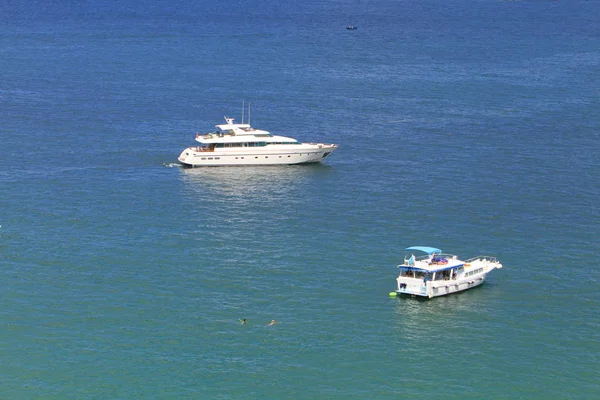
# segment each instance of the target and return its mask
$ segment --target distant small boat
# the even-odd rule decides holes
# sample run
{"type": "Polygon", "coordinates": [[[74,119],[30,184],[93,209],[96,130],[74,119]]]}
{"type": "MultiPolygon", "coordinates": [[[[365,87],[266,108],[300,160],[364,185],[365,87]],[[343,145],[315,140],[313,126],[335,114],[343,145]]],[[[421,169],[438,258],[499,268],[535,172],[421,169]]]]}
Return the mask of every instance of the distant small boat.
{"type": "Polygon", "coordinates": [[[348,30],[356,30],[358,27],[354,25],[349,25],[345,28],[348,30]]]}

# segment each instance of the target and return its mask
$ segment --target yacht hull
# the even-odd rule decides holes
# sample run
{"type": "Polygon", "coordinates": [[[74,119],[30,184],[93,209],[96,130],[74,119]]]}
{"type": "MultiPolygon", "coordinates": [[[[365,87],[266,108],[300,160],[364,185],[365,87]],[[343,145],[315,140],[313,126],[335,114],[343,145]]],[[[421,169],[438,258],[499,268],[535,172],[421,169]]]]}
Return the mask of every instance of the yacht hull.
{"type": "Polygon", "coordinates": [[[329,145],[321,144],[311,148],[299,149],[291,151],[272,150],[274,151],[263,150],[258,152],[238,151],[233,150],[223,151],[203,151],[201,147],[190,147],[185,149],[180,155],[178,159],[180,163],[187,167],[224,166],[268,165],[287,165],[316,163],[320,162],[336,149],[338,145],[329,145]]]}
{"type": "Polygon", "coordinates": [[[487,274],[476,277],[473,277],[469,279],[438,282],[426,282],[424,285],[422,280],[412,283],[399,281],[398,286],[397,295],[404,295],[419,296],[431,298],[460,292],[479,286],[484,282],[487,274]]]}

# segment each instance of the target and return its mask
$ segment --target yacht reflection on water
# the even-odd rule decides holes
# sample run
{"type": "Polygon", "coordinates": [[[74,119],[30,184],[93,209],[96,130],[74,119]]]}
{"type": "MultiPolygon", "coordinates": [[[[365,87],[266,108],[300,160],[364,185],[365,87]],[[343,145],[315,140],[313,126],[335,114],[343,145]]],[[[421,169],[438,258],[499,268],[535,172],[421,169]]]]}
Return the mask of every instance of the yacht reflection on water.
{"type": "Polygon", "coordinates": [[[305,183],[307,178],[326,173],[331,170],[330,166],[323,164],[307,164],[305,165],[284,165],[262,166],[229,167],[209,168],[181,168],[181,175],[188,188],[199,193],[214,193],[227,196],[244,198],[253,197],[275,197],[286,196],[287,192],[294,190],[305,183]]]}
{"type": "Polygon", "coordinates": [[[436,301],[432,301],[425,297],[401,297],[393,298],[396,303],[395,315],[395,327],[408,339],[422,340],[423,335],[437,335],[441,326],[452,326],[457,323],[470,323],[466,316],[479,314],[484,315],[488,314],[487,307],[489,296],[485,296],[488,288],[479,286],[467,291],[461,292],[451,296],[436,297],[436,301]]]}

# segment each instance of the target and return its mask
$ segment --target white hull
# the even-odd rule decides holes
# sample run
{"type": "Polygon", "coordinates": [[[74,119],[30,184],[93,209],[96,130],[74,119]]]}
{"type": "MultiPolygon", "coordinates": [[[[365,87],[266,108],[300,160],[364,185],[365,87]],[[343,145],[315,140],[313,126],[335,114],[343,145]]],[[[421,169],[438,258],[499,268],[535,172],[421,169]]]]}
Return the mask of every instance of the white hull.
{"type": "Polygon", "coordinates": [[[236,148],[222,149],[216,149],[212,151],[203,150],[202,147],[190,147],[185,149],[180,155],[178,159],[184,166],[192,167],[211,166],[233,166],[256,165],[283,165],[316,163],[320,162],[331,153],[337,149],[337,145],[331,144],[302,144],[290,149],[291,146],[269,146],[259,149],[236,148]]]}
{"type": "Polygon", "coordinates": [[[405,294],[432,298],[459,292],[481,285],[485,280],[487,274],[482,274],[482,275],[468,279],[445,281],[436,282],[430,281],[424,283],[422,279],[403,279],[400,283],[400,277],[398,287],[397,294],[405,294]],[[401,282],[406,284],[406,286],[401,286],[401,282]]]}

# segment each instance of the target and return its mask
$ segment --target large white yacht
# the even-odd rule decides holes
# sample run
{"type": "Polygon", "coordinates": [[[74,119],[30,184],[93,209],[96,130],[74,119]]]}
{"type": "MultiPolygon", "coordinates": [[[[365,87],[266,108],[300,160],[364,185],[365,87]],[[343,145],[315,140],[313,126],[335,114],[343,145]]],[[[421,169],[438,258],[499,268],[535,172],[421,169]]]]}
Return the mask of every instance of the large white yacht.
{"type": "Polygon", "coordinates": [[[233,118],[225,117],[226,124],[216,125],[217,131],[203,134],[196,133],[196,140],[202,145],[185,148],[177,159],[186,167],[213,166],[265,165],[317,163],[321,161],[337,149],[338,144],[312,143],[302,143],[292,138],[274,135],[267,131],[253,128],[249,123],[235,124],[233,118]]]}

